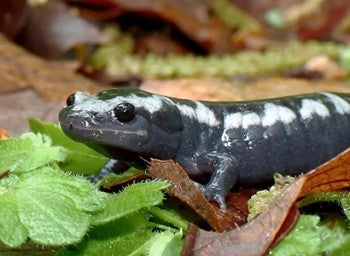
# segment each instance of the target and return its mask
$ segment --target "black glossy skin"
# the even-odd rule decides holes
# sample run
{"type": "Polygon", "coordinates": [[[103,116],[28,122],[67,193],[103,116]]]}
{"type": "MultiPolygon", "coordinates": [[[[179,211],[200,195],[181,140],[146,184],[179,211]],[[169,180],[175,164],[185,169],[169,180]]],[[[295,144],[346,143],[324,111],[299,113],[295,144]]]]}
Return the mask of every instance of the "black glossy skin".
{"type": "Polygon", "coordinates": [[[294,175],[309,171],[350,147],[350,94],[332,94],[332,98],[322,94],[313,94],[257,101],[228,103],[217,103],[203,102],[200,106],[194,101],[171,99],[161,96],[154,96],[158,103],[162,102],[161,107],[155,108],[141,106],[152,94],[133,89],[114,89],[89,98],[97,106],[88,106],[89,110],[85,112],[84,98],[74,101],[70,100],[69,105],[60,112],[59,118],[63,131],[74,139],[80,141],[112,158],[130,162],[140,162],[140,158],[174,159],[196,180],[203,180],[203,177],[210,177],[209,181],[205,186],[199,185],[207,197],[218,202],[221,208],[225,209],[225,195],[234,185],[243,186],[255,186],[270,182],[275,172],[294,175]],[[121,102],[135,103],[135,118],[130,122],[124,123],[117,120],[111,111],[107,110],[108,105],[116,105],[121,102]],[[101,110],[97,104],[114,98],[119,100],[106,104],[101,110]],[[267,106],[277,106],[283,112],[268,111],[267,106]],[[224,119],[233,114],[241,115],[241,119],[237,118],[224,119]],[[239,120],[233,125],[230,121],[239,120]],[[311,108],[306,106],[311,103],[311,108]]]}

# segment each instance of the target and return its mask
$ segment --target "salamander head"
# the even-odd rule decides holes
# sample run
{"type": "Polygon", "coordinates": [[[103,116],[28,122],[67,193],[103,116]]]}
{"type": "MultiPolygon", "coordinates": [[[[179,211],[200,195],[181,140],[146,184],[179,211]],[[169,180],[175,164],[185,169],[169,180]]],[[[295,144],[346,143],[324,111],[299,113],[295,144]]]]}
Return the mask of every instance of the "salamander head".
{"type": "Polygon", "coordinates": [[[77,92],[69,96],[67,100],[67,106],[60,111],[59,116],[59,121],[64,132],[73,139],[82,142],[95,149],[113,158],[119,158],[118,154],[122,151],[147,157],[170,158],[175,155],[179,144],[179,138],[182,127],[181,117],[175,105],[170,99],[135,89],[125,88],[119,88],[101,92],[91,96],[81,92],[77,92]]]}

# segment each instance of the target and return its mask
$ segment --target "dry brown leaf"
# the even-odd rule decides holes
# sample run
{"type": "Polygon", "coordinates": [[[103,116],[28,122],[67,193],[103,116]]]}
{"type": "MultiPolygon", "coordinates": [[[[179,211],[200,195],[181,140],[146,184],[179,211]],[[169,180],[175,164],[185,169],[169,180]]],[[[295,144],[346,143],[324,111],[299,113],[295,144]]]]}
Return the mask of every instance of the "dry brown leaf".
{"type": "Polygon", "coordinates": [[[199,215],[215,230],[219,232],[223,232],[246,222],[247,210],[246,202],[253,193],[247,191],[240,196],[238,195],[234,195],[228,196],[227,201],[228,210],[225,212],[221,211],[216,204],[208,202],[202,193],[188,176],[181,166],[171,160],[157,160],[153,159],[150,164],[148,171],[152,177],[171,181],[172,187],[166,192],[170,195],[178,198],[190,207],[199,215]]]}
{"type": "Polygon", "coordinates": [[[1,128],[5,128],[11,135],[18,135],[28,130],[28,117],[34,117],[46,121],[57,122],[57,116],[60,109],[63,105],[68,95],[78,90],[92,93],[108,88],[101,85],[74,73],[73,68],[67,66],[59,62],[49,62],[39,58],[29,53],[8,40],[0,34],[0,75],[1,79],[0,90],[0,107],[2,111],[0,117],[0,122],[1,128]]]}
{"type": "Polygon", "coordinates": [[[41,121],[53,122],[57,123],[58,119],[58,113],[64,104],[65,103],[58,103],[46,101],[42,99],[39,95],[29,88],[29,89],[22,90],[14,92],[4,94],[0,94],[0,109],[2,110],[0,116],[0,124],[1,128],[7,130],[10,135],[13,136],[19,135],[29,130],[28,121],[28,117],[40,119],[41,121]]]}
{"type": "Polygon", "coordinates": [[[350,188],[350,148],[324,164],[310,172],[305,175],[307,180],[300,195],[312,193],[327,192],[346,188],[350,188]]]}
{"type": "Polygon", "coordinates": [[[308,80],[289,78],[269,77],[250,80],[232,81],[216,78],[207,78],[162,80],[147,80],[142,83],[139,88],[151,92],[161,94],[172,97],[213,101],[236,101],[261,99],[308,93],[323,91],[342,92],[350,93],[350,86],[345,82],[333,80],[308,80]]]}
{"type": "MultiPolygon", "coordinates": [[[[197,229],[195,234],[186,239],[185,246],[182,255],[185,256],[189,255],[194,256],[228,256],[226,255],[235,256],[247,255],[252,256],[258,256],[265,255],[272,244],[274,244],[279,235],[285,221],[290,219],[290,211],[293,207],[299,193],[302,188],[305,181],[305,177],[301,177],[284,189],[280,195],[273,201],[267,210],[262,213],[250,222],[242,226],[224,233],[219,233],[197,229]],[[186,244],[186,243],[194,246],[191,247],[186,244]],[[195,240],[193,242],[193,237],[195,235],[195,240]]],[[[292,224],[295,223],[296,218],[294,216],[293,220],[292,224]]]]}
{"type": "Polygon", "coordinates": [[[96,25],[88,21],[75,13],[61,1],[52,0],[42,5],[30,6],[27,19],[24,29],[21,33],[21,38],[20,43],[33,52],[41,56],[48,58],[57,58],[61,56],[63,52],[68,50],[80,44],[91,44],[95,45],[101,43],[106,42],[106,38],[96,25]]]}
{"type": "MultiPolygon", "coordinates": [[[[100,18],[104,16],[109,19],[114,16],[115,17],[124,14],[134,14],[136,18],[142,16],[160,20],[168,24],[172,24],[185,35],[198,44],[197,49],[201,47],[208,52],[215,53],[224,53],[236,50],[232,42],[232,29],[227,26],[212,13],[211,6],[204,1],[198,0],[184,0],[180,1],[168,0],[155,1],[151,0],[145,0],[141,1],[137,0],[115,0],[108,2],[109,8],[104,11],[98,11],[96,17],[100,18]],[[114,6],[110,6],[112,2],[114,6]]],[[[71,3],[78,3],[82,4],[86,3],[93,5],[102,7],[106,5],[106,3],[100,1],[74,0],[70,0],[71,3]]],[[[92,15],[92,10],[90,9],[90,18],[92,15]]]]}
{"type": "Polygon", "coordinates": [[[32,88],[44,98],[53,101],[65,101],[68,95],[77,90],[89,92],[96,92],[108,88],[99,84],[73,73],[72,69],[68,68],[63,64],[59,62],[49,62],[41,59],[29,53],[8,40],[0,34],[0,76],[1,78],[0,93],[3,93],[20,90],[26,88],[32,88]]]}

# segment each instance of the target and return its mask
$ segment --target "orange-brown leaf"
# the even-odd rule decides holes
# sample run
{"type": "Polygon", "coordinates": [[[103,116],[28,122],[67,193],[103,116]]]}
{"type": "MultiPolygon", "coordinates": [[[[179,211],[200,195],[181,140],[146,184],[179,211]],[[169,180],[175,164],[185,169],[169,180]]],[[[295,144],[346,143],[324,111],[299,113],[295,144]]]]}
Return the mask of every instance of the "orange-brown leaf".
{"type": "Polygon", "coordinates": [[[228,230],[243,224],[246,222],[247,210],[246,202],[252,194],[253,192],[246,191],[235,195],[231,194],[226,199],[228,208],[227,212],[222,212],[216,204],[208,202],[202,193],[189,177],[185,171],[176,163],[170,160],[157,160],[153,159],[150,164],[149,172],[152,177],[169,180],[173,186],[166,192],[170,195],[178,198],[194,210],[199,215],[216,231],[221,232],[228,230]]]}
{"type": "Polygon", "coordinates": [[[303,188],[301,196],[304,194],[312,193],[325,192],[337,190],[350,187],[350,148],[339,155],[314,170],[310,172],[305,175],[307,180],[303,188]]]}
{"type": "Polygon", "coordinates": [[[192,239],[190,236],[186,242],[182,256],[192,255],[197,256],[209,256],[213,255],[218,256],[231,255],[229,256],[239,255],[260,256],[265,254],[278,238],[285,222],[287,220],[291,223],[290,227],[295,223],[296,219],[295,215],[297,211],[294,211],[294,217],[289,215],[294,206],[297,196],[301,190],[305,181],[305,177],[302,176],[289,186],[285,188],[282,192],[271,204],[269,208],[250,222],[242,226],[227,232],[219,233],[197,229],[195,232],[195,240],[193,241],[193,227],[192,230],[192,239]]]}

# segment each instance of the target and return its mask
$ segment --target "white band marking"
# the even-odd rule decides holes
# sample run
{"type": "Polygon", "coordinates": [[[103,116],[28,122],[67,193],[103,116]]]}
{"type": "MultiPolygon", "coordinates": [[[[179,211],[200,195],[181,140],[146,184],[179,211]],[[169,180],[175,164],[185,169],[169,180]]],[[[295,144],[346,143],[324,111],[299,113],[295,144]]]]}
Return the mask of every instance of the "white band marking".
{"type": "Polygon", "coordinates": [[[329,98],[332,103],[335,107],[336,111],[340,114],[349,114],[350,112],[350,105],[348,102],[336,95],[331,93],[321,93],[324,95],[329,98]]]}

